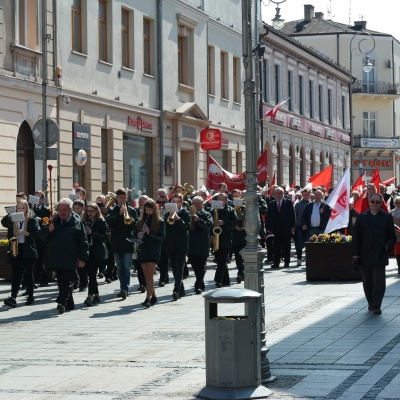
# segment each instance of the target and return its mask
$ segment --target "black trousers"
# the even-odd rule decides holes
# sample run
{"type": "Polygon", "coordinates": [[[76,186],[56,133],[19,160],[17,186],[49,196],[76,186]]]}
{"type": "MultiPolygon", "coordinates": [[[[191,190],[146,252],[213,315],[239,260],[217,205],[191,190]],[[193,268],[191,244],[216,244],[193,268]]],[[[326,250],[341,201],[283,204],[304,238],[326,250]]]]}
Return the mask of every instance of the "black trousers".
{"type": "Polygon", "coordinates": [[[267,258],[268,261],[273,261],[274,257],[274,239],[272,236],[267,239],[266,237],[267,258]]]}
{"type": "Polygon", "coordinates": [[[25,279],[26,288],[29,297],[33,296],[34,285],[33,276],[33,271],[34,263],[35,259],[27,258],[23,258],[23,248],[24,244],[18,244],[18,256],[12,258],[12,278],[11,293],[11,297],[16,298],[19,292],[19,289],[23,279],[25,279]]]}
{"type": "Polygon", "coordinates": [[[183,272],[186,259],[186,251],[174,251],[172,252],[168,251],[168,255],[174,278],[175,282],[174,284],[174,288],[173,292],[176,292],[180,295],[184,295],[185,291],[183,281],[183,272]]]}
{"type": "Polygon", "coordinates": [[[217,265],[217,268],[215,274],[215,279],[214,277],[215,282],[220,283],[225,286],[226,286],[230,285],[230,281],[227,262],[227,258],[230,250],[230,248],[219,248],[215,253],[215,257],[217,265]]]}
{"type": "Polygon", "coordinates": [[[74,303],[72,292],[73,288],[73,282],[74,276],[76,272],[75,270],[68,270],[56,269],[57,282],[59,293],[56,301],[64,306],[69,307],[73,307],[74,303]]]}
{"type": "Polygon", "coordinates": [[[240,253],[240,252],[245,246],[245,244],[240,244],[242,245],[237,245],[233,246],[233,250],[235,257],[235,262],[238,270],[237,275],[240,276],[243,280],[244,276],[244,264],[243,259],[240,253]]]}
{"type": "MultiPolygon", "coordinates": [[[[85,268],[87,272],[88,276],[88,294],[92,295],[99,294],[97,279],[98,268],[99,262],[98,260],[94,260],[92,254],[90,254],[89,258],[85,265],[85,268]]],[[[78,268],[78,270],[80,269],[82,268],[78,268]]]]}
{"type": "Polygon", "coordinates": [[[364,292],[369,305],[369,306],[374,307],[381,307],[382,302],[385,292],[386,287],[386,283],[385,266],[361,266],[360,270],[362,278],[364,292]]]}
{"type": "Polygon", "coordinates": [[[290,261],[291,236],[280,236],[275,235],[274,240],[274,252],[273,263],[275,267],[279,266],[281,258],[284,258],[284,265],[288,265],[290,261]]]}
{"type": "Polygon", "coordinates": [[[165,249],[161,249],[161,253],[160,258],[158,262],[158,265],[160,276],[159,278],[160,282],[169,283],[169,274],[168,276],[169,260],[168,253],[165,249]]]}
{"type": "Polygon", "coordinates": [[[190,261],[194,272],[196,277],[196,280],[194,286],[195,290],[198,289],[205,290],[204,277],[206,272],[206,268],[207,256],[194,255],[190,255],[190,261]]]}

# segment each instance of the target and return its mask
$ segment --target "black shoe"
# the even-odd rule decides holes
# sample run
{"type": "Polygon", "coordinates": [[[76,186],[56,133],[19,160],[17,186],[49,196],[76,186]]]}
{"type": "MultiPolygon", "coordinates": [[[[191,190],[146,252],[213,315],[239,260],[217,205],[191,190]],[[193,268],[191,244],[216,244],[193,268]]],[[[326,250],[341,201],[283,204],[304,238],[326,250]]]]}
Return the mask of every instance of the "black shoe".
{"type": "Polygon", "coordinates": [[[175,301],[179,299],[180,297],[178,293],[177,292],[173,292],[172,296],[175,301]]]}
{"type": "Polygon", "coordinates": [[[17,305],[16,299],[15,299],[10,296],[10,297],[5,300],[4,299],[4,304],[13,308],[15,308],[17,305]]]}
{"type": "Polygon", "coordinates": [[[65,307],[61,304],[59,303],[57,306],[57,308],[59,312],[59,314],[63,314],[65,311],[65,307]]]}
{"type": "Polygon", "coordinates": [[[288,268],[291,266],[288,264],[284,264],[284,268],[288,268]]]}
{"type": "Polygon", "coordinates": [[[27,299],[26,303],[24,304],[28,305],[32,305],[34,302],[35,301],[33,296],[29,296],[27,299]]]}
{"type": "Polygon", "coordinates": [[[97,276],[100,280],[101,279],[104,278],[104,274],[100,272],[99,272],[97,276]]]}
{"type": "Polygon", "coordinates": [[[279,264],[278,266],[274,265],[271,265],[271,268],[275,269],[279,269],[279,264]]]}
{"type": "Polygon", "coordinates": [[[45,287],[49,285],[49,283],[47,282],[41,282],[40,285],[40,287],[45,287]]]}
{"type": "Polygon", "coordinates": [[[143,306],[147,308],[148,308],[152,305],[151,304],[150,300],[146,298],[144,302],[140,304],[142,304],[142,306],[143,306]]]}
{"type": "Polygon", "coordinates": [[[160,281],[158,285],[160,287],[164,287],[165,285],[165,283],[161,281],[160,281]]]}
{"type": "Polygon", "coordinates": [[[214,285],[218,288],[221,288],[222,286],[222,284],[218,282],[214,285]]]}
{"type": "Polygon", "coordinates": [[[146,292],[146,288],[142,285],[140,285],[137,290],[141,292],[141,293],[145,293],[146,292]]]}
{"type": "Polygon", "coordinates": [[[105,283],[112,283],[112,280],[110,278],[106,278],[105,281],[105,283]]]}
{"type": "Polygon", "coordinates": [[[93,301],[91,297],[87,297],[84,302],[84,304],[90,307],[91,305],[92,307],[92,301],[93,301]]]}
{"type": "Polygon", "coordinates": [[[120,294],[122,295],[120,296],[124,301],[127,297],[127,292],[123,290],[121,290],[120,294]]]}
{"type": "Polygon", "coordinates": [[[37,284],[35,283],[33,287],[35,288],[33,289],[38,289],[39,288],[39,284],[37,284]]]}
{"type": "Polygon", "coordinates": [[[202,290],[200,289],[196,289],[195,292],[197,294],[201,294],[202,292],[202,290]]]}
{"type": "Polygon", "coordinates": [[[381,307],[374,307],[373,310],[373,314],[382,314],[382,312],[380,308],[381,307]]]}
{"type": "Polygon", "coordinates": [[[67,303],[65,307],[65,308],[66,311],[70,311],[75,309],[75,305],[74,303],[70,304],[67,303]]]}
{"type": "Polygon", "coordinates": [[[183,290],[179,292],[179,296],[182,297],[184,297],[186,295],[185,290],[183,290]]]}
{"type": "Polygon", "coordinates": [[[25,292],[20,295],[22,296],[28,296],[28,291],[25,291],[25,292]]]}
{"type": "Polygon", "coordinates": [[[153,297],[150,299],[150,303],[152,306],[156,304],[157,302],[157,297],[153,296],[155,297],[153,297]]]}
{"type": "Polygon", "coordinates": [[[237,282],[239,285],[242,281],[242,277],[239,275],[238,274],[236,281],[237,279],[237,282]]]}
{"type": "Polygon", "coordinates": [[[92,302],[93,304],[96,303],[98,303],[96,304],[100,303],[100,297],[101,296],[97,295],[92,298],[92,302]]]}

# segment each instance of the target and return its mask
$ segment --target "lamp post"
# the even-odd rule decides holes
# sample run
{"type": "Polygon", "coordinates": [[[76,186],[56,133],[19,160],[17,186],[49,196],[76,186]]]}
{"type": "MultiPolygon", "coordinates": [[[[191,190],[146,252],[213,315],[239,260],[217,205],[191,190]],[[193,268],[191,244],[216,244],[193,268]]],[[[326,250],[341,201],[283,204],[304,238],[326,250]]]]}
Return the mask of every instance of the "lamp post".
{"type": "Polygon", "coordinates": [[[245,274],[244,287],[262,294],[261,327],[261,356],[259,361],[261,364],[261,383],[264,384],[270,382],[275,378],[271,376],[267,354],[269,350],[266,346],[265,331],[265,313],[263,271],[264,272],[262,261],[264,253],[261,250],[258,238],[260,227],[260,222],[257,186],[257,158],[260,152],[256,129],[256,87],[254,79],[253,54],[255,50],[258,51],[257,46],[253,51],[252,24],[252,0],[242,0],[242,36],[243,64],[245,71],[244,91],[245,105],[245,135],[246,157],[246,191],[245,195],[246,203],[246,216],[245,220],[246,240],[247,244],[241,253],[244,261],[244,268],[245,274]]]}
{"type": "Polygon", "coordinates": [[[277,5],[276,10],[276,14],[274,18],[272,20],[272,25],[275,29],[279,30],[283,28],[284,26],[284,22],[285,20],[281,18],[280,12],[280,8],[279,6],[280,4],[285,2],[286,0],[270,0],[268,1],[277,5]]]}
{"type": "Polygon", "coordinates": [[[350,72],[349,95],[349,102],[350,124],[350,163],[351,166],[350,171],[350,178],[353,183],[353,171],[354,149],[354,143],[353,120],[353,103],[352,86],[353,82],[352,61],[353,51],[358,55],[362,53],[366,55],[365,60],[363,64],[363,72],[369,73],[373,67],[373,65],[369,59],[369,54],[374,50],[375,46],[375,40],[369,32],[365,31],[360,31],[353,36],[350,41],[350,72]],[[360,44],[370,38],[373,44],[372,48],[368,50],[363,50],[360,44]],[[359,35],[367,35],[367,38],[362,38],[358,41],[357,46],[353,48],[353,40],[359,35]]]}

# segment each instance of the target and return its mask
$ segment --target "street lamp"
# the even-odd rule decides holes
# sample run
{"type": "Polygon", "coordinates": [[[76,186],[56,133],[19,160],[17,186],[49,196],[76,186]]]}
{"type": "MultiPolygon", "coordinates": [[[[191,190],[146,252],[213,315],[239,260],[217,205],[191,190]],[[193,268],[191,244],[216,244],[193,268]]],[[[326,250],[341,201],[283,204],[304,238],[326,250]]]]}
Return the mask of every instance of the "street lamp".
{"type": "Polygon", "coordinates": [[[284,19],[281,19],[280,10],[280,9],[279,5],[287,0],[280,0],[282,1],[274,0],[268,0],[271,2],[277,5],[276,10],[276,14],[274,18],[272,20],[272,25],[275,29],[279,30],[283,28],[284,26],[284,19]]]}
{"type": "Polygon", "coordinates": [[[352,86],[353,82],[352,61],[353,51],[358,55],[362,53],[366,55],[365,59],[363,63],[363,71],[368,73],[373,69],[373,64],[370,62],[369,55],[375,48],[375,39],[369,32],[365,31],[360,31],[355,34],[352,38],[350,42],[350,72],[349,95],[349,101],[350,123],[350,144],[351,148],[350,157],[350,161],[351,169],[350,167],[351,180],[353,183],[353,162],[354,156],[353,152],[354,148],[353,116],[353,105],[352,86]],[[372,48],[368,50],[364,50],[361,48],[361,44],[370,38],[372,41],[372,48]],[[358,41],[357,46],[353,48],[353,40],[359,35],[367,35],[367,38],[362,38],[358,41]]]}

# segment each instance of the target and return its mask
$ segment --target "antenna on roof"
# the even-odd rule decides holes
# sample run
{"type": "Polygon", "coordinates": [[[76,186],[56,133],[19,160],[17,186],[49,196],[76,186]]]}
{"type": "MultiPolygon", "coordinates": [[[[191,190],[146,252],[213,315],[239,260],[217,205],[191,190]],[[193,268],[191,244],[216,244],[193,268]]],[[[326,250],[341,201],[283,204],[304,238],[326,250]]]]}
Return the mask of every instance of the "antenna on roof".
{"type": "Polygon", "coordinates": [[[348,15],[349,13],[349,18],[348,23],[349,25],[353,24],[351,22],[351,0],[349,0],[349,11],[348,15]]]}
{"type": "Polygon", "coordinates": [[[365,15],[363,14],[362,14],[358,17],[362,20],[360,21],[364,21],[365,15]]]}
{"type": "Polygon", "coordinates": [[[327,8],[328,20],[330,20],[336,16],[332,15],[332,13],[331,0],[329,0],[329,5],[328,3],[327,8]]]}

